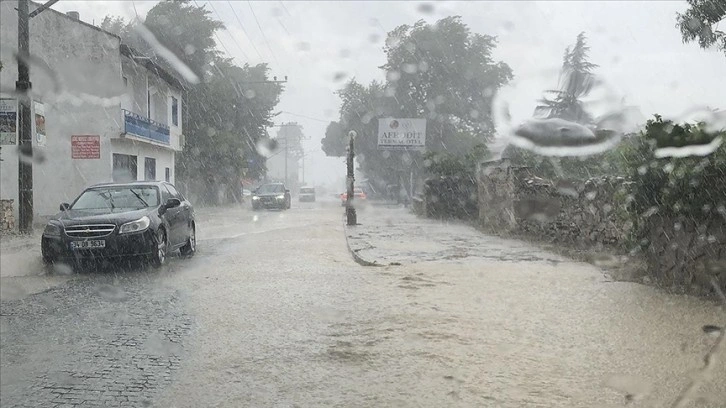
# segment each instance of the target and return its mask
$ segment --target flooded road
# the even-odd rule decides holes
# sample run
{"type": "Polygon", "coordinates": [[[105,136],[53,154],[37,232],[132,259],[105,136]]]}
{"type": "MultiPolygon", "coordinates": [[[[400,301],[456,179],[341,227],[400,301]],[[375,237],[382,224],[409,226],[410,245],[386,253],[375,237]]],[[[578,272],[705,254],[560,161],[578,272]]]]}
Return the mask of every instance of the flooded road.
{"type": "MultiPolygon", "coordinates": [[[[409,265],[373,268],[356,265],[346,247],[341,210],[337,203],[294,205],[290,211],[253,211],[238,208],[199,213],[199,253],[192,259],[174,259],[161,272],[135,270],[114,274],[90,273],[79,275],[54,290],[2,303],[2,406],[68,406],[265,407],[318,406],[363,407],[395,406],[552,407],[669,406],[699,368],[715,337],[702,333],[703,324],[725,325],[724,310],[713,303],[689,297],[669,295],[644,285],[613,282],[597,268],[581,262],[551,261],[556,255],[533,261],[521,243],[506,260],[476,259],[429,260],[409,265]]],[[[701,383],[700,394],[706,401],[685,406],[723,407],[726,400],[726,357],[720,355],[709,382],[701,383]]],[[[359,223],[383,210],[373,207],[359,213],[359,223]]]]}
{"type": "MultiPolygon", "coordinates": [[[[700,330],[704,324],[724,324],[724,311],[706,301],[666,294],[642,285],[612,282],[594,266],[577,262],[535,262],[519,247],[512,251],[524,259],[495,262],[468,260],[420,263],[408,266],[367,268],[354,264],[346,250],[339,208],[302,208],[285,213],[260,213],[257,221],[271,232],[244,237],[216,251],[218,262],[196,269],[184,269],[173,277],[174,286],[191,293],[190,302],[198,321],[187,349],[191,352],[180,377],[164,395],[161,405],[189,406],[467,406],[542,407],[623,406],[628,392],[634,394],[634,406],[667,406],[687,384],[693,371],[703,366],[702,358],[714,341],[700,330]]],[[[724,406],[726,371],[722,360],[714,373],[714,382],[703,385],[704,394],[712,403],[699,406],[724,406]]],[[[380,210],[371,208],[358,214],[360,223],[380,210]]]]}

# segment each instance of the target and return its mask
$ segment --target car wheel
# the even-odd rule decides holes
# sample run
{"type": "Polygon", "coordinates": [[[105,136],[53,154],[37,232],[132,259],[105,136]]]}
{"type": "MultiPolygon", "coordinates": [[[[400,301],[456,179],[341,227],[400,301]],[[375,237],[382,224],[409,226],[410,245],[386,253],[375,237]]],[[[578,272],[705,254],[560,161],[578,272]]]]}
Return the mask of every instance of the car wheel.
{"type": "Polygon", "coordinates": [[[196,237],[195,226],[196,225],[192,224],[189,237],[186,245],[180,248],[180,251],[183,256],[189,257],[193,256],[196,251],[196,237]]]}
{"type": "Polygon", "coordinates": [[[42,261],[44,265],[51,265],[55,262],[55,258],[51,255],[42,252],[42,261]]]}
{"type": "Polygon", "coordinates": [[[165,231],[162,227],[157,231],[155,240],[156,246],[156,251],[151,255],[150,260],[151,264],[154,268],[158,268],[162,266],[166,262],[167,252],[167,236],[165,231]]]}

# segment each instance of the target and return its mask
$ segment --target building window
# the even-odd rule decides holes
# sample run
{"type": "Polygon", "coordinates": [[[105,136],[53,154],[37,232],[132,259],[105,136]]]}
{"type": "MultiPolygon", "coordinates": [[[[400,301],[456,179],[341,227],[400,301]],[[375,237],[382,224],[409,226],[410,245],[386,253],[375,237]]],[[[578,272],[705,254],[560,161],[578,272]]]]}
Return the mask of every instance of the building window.
{"type": "Polygon", "coordinates": [[[167,182],[171,182],[171,174],[170,169],[171,168],[167,167],[165,169],[165,181],[167,182]]]}
{"type": "Polygon", "coordinates": [[[172,96],[171,99],[171,107],[172,123],[174,126],[178,126],[178,109],[179,111],[178,103],[178,99],[172,96]]]}
{"type": "Polygon", "coordinates": [[[153,158],[147,158],[149,157],[145,158],[145,180],[148,181],[152,181],[156,180],[156,160],[153,158]]]}
{"type": "Polygon", "coordinates": [[[112,177],[114,182],[122,182],[137,181],[137,156],[113,153],[113,164],[112,177]]]}

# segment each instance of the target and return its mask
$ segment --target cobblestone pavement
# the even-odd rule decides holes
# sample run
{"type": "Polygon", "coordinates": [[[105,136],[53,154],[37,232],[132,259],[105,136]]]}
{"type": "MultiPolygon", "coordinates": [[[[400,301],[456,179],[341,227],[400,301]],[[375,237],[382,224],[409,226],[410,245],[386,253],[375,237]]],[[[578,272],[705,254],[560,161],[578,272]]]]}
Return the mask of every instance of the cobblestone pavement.
{"type": "Polygon", "coordinates": [[[2,407],[133,406],[150,405],[155,393],[170,382],[184,355],[183,341],[190,331],[192,320],[184,309],[184,296],[177,291],[163,286],[162,278],[152,271],[133,270],[107,274],[95,273],[72,280],[66,284],[21,300],[3,302],[1,307],[2,337],[1,357],[2,361],[2,407]]]}
{"type": "Polygon", "coordinates": [[[359,225],[345,228],[349,247],[359,260],[366,264],[389,265],[411,264],[422,262],[462,260],[486,260],[512,262],[534,262],[559,263],[567,259],[522,241],[485,235],[459,221],[437,221],[418,218],[405,208],[399,207],[371,207],[368,212],[369,216],[365,213],[358,219],[359,225]]]}
{"type": "Polygon", "coordinates": [[[185,354],[185,342],[193,325],[193,318],[185,304],[185,294],[167,284],[168,278],[181,269],[203,264],[215,254],[203,242],[227,224],[221,215],[233,213],[250,222],[250,211],[243,208],[211,208],[198,211],[202,224],[198,256],[191,259],[172,258],[166,267],[158,271],[140,264],[106,265],[71,275],[47,275],[38,258],[37,237],[11,237],[3,242],[2,257],[13,260],[3,263],[3,300],[0,307],[0,383],[2,388],[0,403],[1,407],[152,406],[155,395],[172,380],[185,354]]]}

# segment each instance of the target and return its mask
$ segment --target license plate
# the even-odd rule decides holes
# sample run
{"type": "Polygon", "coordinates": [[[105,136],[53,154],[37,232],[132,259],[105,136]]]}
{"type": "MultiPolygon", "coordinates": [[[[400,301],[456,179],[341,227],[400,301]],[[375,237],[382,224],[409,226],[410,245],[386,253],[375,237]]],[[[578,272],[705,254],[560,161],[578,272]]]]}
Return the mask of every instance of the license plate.
{"type": "Polygon", "coordinates": [[[84,241],[73,241],[70,243],[71,249],[77,250],[78,249],[88,249],[105,248],[105,240],[86,240],[84,241]]]}

